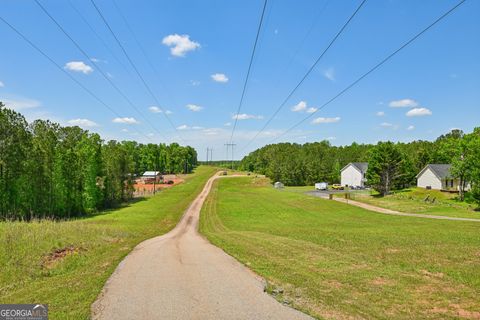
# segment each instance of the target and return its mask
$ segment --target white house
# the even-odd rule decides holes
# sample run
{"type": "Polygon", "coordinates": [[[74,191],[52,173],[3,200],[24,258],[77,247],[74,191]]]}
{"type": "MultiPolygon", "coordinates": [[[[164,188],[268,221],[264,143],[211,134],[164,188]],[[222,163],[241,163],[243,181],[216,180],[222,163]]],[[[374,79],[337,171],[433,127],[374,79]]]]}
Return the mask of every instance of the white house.
{"type": "MultiPolygon", "coordinates": [[[[450,172],[451,164],[429,164],[424,167],[416,177],[417,179],[417,186],[423,188],[439,190],[458,190],[459,188],[460,180],[457,178],[452,176],[450,172]]],[[[465,187],[468,191],[469,186],[465,187]]]]}
{"type": "Polygon", "coordinates": [[[348,187],[364,187],[366,180],[366,174],[368,167],[368,163],[364,162],[353,162],[348,164],[343,168],[341,170],[341,185],[348,187]]]}

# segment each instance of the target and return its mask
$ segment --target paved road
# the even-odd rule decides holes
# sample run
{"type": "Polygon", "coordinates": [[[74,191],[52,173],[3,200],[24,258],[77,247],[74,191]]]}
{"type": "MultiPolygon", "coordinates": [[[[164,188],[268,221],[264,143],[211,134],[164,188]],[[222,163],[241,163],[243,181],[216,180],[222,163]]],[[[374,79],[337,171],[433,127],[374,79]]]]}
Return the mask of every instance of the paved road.
{"type": "Polygon", "coordinates": [[[199,235],[197,231],[199,215],[202,205],[210,190],[216,175],[208,181],[203,190],[191,205],[177,226],[170,233],[146,241],[140,244],[122,261],[106,284],[99,298],[92,306],[92,319],[98,319],[307,319],[312,319],[302,313],[281,304],[264,292],[264,282],[247,268],[199,235]]]}
{"type": "MultiPolygon", "coordinates": [[[[366,209],[370,211],[386,214],[393,215],[413,217],[432,219],[444,220],[463,221],[480,222],[480,219],[468,218],[455,217],[434,215],[421,214],[413,213],[406,213],[388,209],[379,207],[361,202],[353,200],[341,198],[334,198],[333,199],[339,202],[347,203],[348,204],[366,209]]],[[[305,194],[328,199],[328,194],[323,192],[312,191],[305,194]]]]}

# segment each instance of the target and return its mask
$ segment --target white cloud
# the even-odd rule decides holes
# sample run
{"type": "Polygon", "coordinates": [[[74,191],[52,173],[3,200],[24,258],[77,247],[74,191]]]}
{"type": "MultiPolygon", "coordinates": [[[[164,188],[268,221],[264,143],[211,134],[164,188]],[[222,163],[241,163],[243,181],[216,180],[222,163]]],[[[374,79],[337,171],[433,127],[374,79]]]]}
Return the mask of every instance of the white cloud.
{"type": "Polygon", "coordinates": [[[91,61],[96,63],[99,62],[100,62],[100,60],[96,58],[93,57],[89,59],[91,60],[91,61]]]}
{"type": "Polygon", "coordinates": [[[155,106],[151,106],[150,108],[149,106],[149,111],[153,113],[162,113],[162,111],[159,107],[155,106]]]}
{"type": "Polygon", "coordinates": [[[203,127],[199,126],[189,126],[185,124],[179,126],[178,125],[177,130],[200,130],[204,129],[203,127]]]}
{"type": "Polygon", "coordinates": [[[307,108],[307,104],[306,101],[300,101],[300,102],[291,108],[291,111],[295,112],[299,112],[303,111],[307,108]]]}
{"type": "Polygon", "coordinates": [[[331,67],[326,70],[325,70],[323,74],[325,77],[326,78],[331,81],[335,81],[335,69],[332,67],[331,67]]]}
{"type": "Polygon", "coordinates": [[[411,131],[415,129],[415,126],[411,125],[407,127],[406,130],[411,131]]]}
{"type": "Polygon", "coordinates": [[[240,120],[245,120],[254,119],[258,120],[263,119],[263,116],[259,115],[253,115],[247,114],[243,113],[245,114],[237,114],[232,116],[232,119],[235,120],[235,119],[240,120]]]}
{"type": "Polygon", "coordinates": [[[225,83],[229,81],[229,79],[225,74],[221,73],[214,73],[216,74],[212,74],[211,77],[214,81],[222,83],[225,83]]]}
{"type": "Polygon", "coordinates": [[[183,35],[173,34],[167,36],[163,38],[162,43],[170,48],[171,46],[170,51],[173,56],[184,57],[187,52],[197,50],[195,49],[200,48],[200,43],[190,40],[190,35],[183,35]]]}
{"type": "Polygon", "coordinates": [[[169,115],[173,114],[173,112],[169,110],[167,110],[166,109],[165,114],[169,115]]]}
{"type": "Polygon", "coordinates": [[[148,137],[152,137],[156,134],[152,133],[148,133],[147,135],[148,137]]]}
{"type": "Polygon", "coordinates": [[[393,130],[396,130],[400,127],[397,125],[386,122],[384,122],[380,124],[381,127],[390,128],[393,130]]]}
{"type": "Polygon", "coordinates": [[[392,107],[396,108],[407,107],[413,108],[418,106],[418,102],[417,101],[412,99],[406,98],[407,99],[394,100],[389,103],[389,106],[392,107]]]}
{"type": "Polygon", "coordinates": [[[383,111],[378,111],[376,114],[376,116],[383,117],[381,116],[385,116],[385,112],[383,111]]]}
{"type": "Polygon", "coordinates": [[[67,121],[68,123],[69,124],[73,126],[86,127],[96,127],[99,125],[96,123],[88,119],[84,119],[78,118],[79,119],[74,119],[67,121]]]}
{"type": "Polygon", "coordinates": [[[18,97],[8,98],[0,97],[0,101],[2,101],[7,107],[17,111],[22,110],[36,108],[41,106],[41,102],[33,99],[24,98],[22,97],[18,97]]]}
{"type": "Polygon", "coordinates": [[[406,116],[410,117],[421,116],[428,116],[432,115],[432,113],[429,109],[421,107],[422,108],[414,108],[410,110],[406,113],[406,116]]]}
{"type": "Polygon", "coordinates": [[[220,134],[221,133],[220,129],[216,128],[208,128],[204,130],[203,129],[203,133],[208,136],[215,136],[220,134]]]}
{"type": "Polygon", "coordinates": [[[121,129],[122,132],[129,132],[129,130],[125,128],[121,129]]]}
{"type": "Polygon", "coordinates": [[[84,73],[85,74],[89,74],[93,72],[93,68],[81,61],[72,61],[65,64],[64,68],[71,71],[84,73]]]}
{"type": "Polygon", "coordinates": [[[331,140],[329,141],[333,140],[336,140],[336,137],[332,136],[325,138],[325,140],[331,140]]]}
{"type": "Polygon", "coordinates": [[[197,112],[201,111],[203,108],[203,107],[193,104],[188,104],[187,103],[186,108],[190,110],[190,111],[197,112]]]}
{"type": "Polygon", "coordinates": [[[317,117],[319,118],[315,118],[312,122],[312,124],[317,124],[330,123],[334,123],[339,122],[341,118],[339,117],[328,118],[322,117],[317,117]]]}
{"type": "Polygon", "coordinates": [[[314,113],[319,110],[317,109],[319,108],[312,107],[309,108],[305,111],[308,113],[314,113]]]}
{"type": "Polygon", "coordinates": [[[131,117],[117,117],[112,120],[113,123],[130,124],[139,124],[139,123],[135,118],[131,117]]]}
{"type": "Polygon", "coordinates": [[[194,80],[190,80],[190,84],[193,86],[199,86],[200,85],[200,81],[194,80]]]}
{"type": "Polygon", "coordinates": [[[5,86],[3,82],[1,80],[0,83],[0,88],[5,86]]]}
{"type": "Polygon", "coordinates": [[[231,122],[227,122],[223,125],[226,126],[231,126],[231,122]]]}

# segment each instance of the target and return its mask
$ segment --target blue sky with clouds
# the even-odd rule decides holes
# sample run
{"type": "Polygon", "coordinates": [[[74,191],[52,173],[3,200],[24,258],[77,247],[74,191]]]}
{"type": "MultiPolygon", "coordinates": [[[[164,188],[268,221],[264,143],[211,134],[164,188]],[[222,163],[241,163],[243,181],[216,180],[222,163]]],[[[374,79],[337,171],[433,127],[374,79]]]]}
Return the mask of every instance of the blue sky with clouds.
{"type": "MultiPolygon", "coordinates": [[[[263,4],[260,0],[234,1],[147,1],[99,0],[95,1],[155,97],[149,94],[89,0],[38,0],[83,49],[89,55],[89,60],[74,46],[34,1],[2,0],[0,4],[0,15],[45,52],[66,71],[115,110],[115,115],[90,96],[0,21],[2,45],[0,52],[0,100],[32,119],[50,119],[65,125],[74,124],[99,133],[107,139],[126,139],[144,142],[164,142],[179,141],[194,146],[202,159],[208,146],[214,149],[214,159],[225,158],[225,143],[229,140],[244,81],[263,4]],[[101,74],[100,69],[134,106],[129,104],[101,74]]],[[[452,128],[470,131],[480,124],[480,1],[468,0],[453,13],[360,83],[294,130],[274,141],[276,136],[313,111],[457,3],[449,0],[401,1],[368,0],[337,41],[269,126],[252,143],[245,147],[301,78],[361,1],[306,0],[292,1],[269,0],[246,94],[233,140],[238,145],[235,159],[271,141],[309,142],[328,139],[335,145],[349,144],[354,141],[371,143],[381,140],[408,141],[416,139],[433,139],[452,128]]]]}

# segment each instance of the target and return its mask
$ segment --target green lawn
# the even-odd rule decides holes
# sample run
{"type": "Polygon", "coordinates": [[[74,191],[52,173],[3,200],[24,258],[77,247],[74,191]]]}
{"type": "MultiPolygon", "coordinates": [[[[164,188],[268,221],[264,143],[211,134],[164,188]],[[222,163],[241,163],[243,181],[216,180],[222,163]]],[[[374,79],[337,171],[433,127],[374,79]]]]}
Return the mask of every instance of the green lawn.
{"type": "Polygon", "coordinates": [[[217,181],[203,208],[200,224],[201,232],[212,242],[268,280],[270,290],[281,286],[285,293],[276,296],[282,301],[287,300],[290,304],[319,318],[336,319],[479,319],[480,312],[480,224],[472,222],[437,220],[374,214],[357,207],[283,190],[276,190],[254,178],[231,178],[217,181]]]}
{"type": "Polygon", "coordinates": [[[476,218],[480,219],[480,211],[475,211],[476,206],[465,202],[456,201],[457,194],[448,193],[435,190],[428,190],[421,188],[412,188],[396,192],[393,194],[381,197],[363,193],[354,193],[352,199],[388,209],[411,213],[416,213],[447,216],[457,217],[476,218]],[[430,201],[435,197],[435,202],[425,201],[428,195],[430,201]]]}
{"type": "Polygon", "coordinates": [[[94,301],[108,278],[125,255],[129,253],[135,245],[144,240],[167,232],[173,228],[191,202],[202,189],[207,179],[216,171],[212,167],[199,167],[194,174],[186,176],[186,182],[161,192],[155,196],[132,204],[126,207],[78,220],[71,221],[5,222],[0,222],[0,303],[49,303],[50,319],[88,319],[90,314],[90,306],[94,301]],[[54,253],[56,250],[67,249],[67,251],[54,253]]]}

